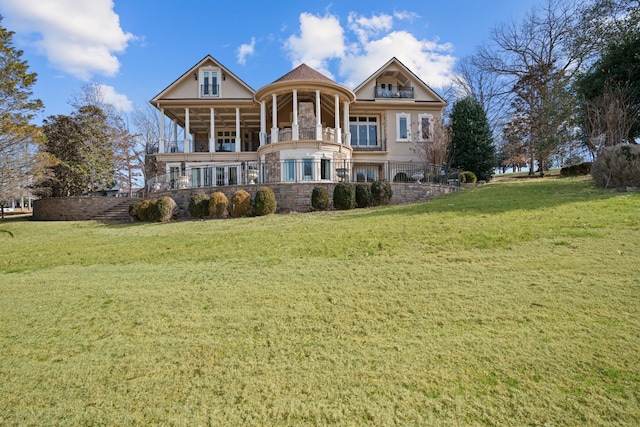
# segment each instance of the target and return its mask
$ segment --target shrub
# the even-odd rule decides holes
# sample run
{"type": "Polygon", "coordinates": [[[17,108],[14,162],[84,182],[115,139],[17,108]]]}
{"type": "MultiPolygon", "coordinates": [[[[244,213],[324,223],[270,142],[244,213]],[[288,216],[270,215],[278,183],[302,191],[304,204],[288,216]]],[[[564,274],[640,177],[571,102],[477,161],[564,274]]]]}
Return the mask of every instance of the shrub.
{"type": "Polygon", "coordinates": [[[318,210],[326,210],[329,204],[329,196],[328,191],[325,187],[317,186],[313,188],[311,199],[311,204],[313,209],[318,210]]]}
{"type": "Polygon", "coordinates": [[[251,215],[252,208],[251,197],[247,191],[243,190],[239,190],[234,193],[231,199],[230,213],[232,217],[237,218],[251,215]]]}
{"type": "Polygon", "coordinates": [[[171,220],[177,210],[177,204],[170,196],[164,196],[153,200],[151,206],[152,217],[148,218],[152,221],[159,222],[167,222],[171,220]]]}
{"type": "Polygon", "coordinates": [[[576,176],[589,175],[591,168],[591,162],[581,162],[583,163],[575,164],[570,166],[562,167],[560,171],[561,176],[568,177],[572,176],[576,176]]]}
{"type": "Polygon", "coordinates": [[[355,185],[351,183],[347,182],[340,182],[335,186],[333,193],[333,205],[335,209],[346,210],[355,208],[355,185]]]}
{"type": "Polygon", "coordinates": [[[130,216],[135,219],[141,220],[140,215],[141,210],[143,202],[144,201],[134,201],[129,207],[129,211],[128,211],[130,216]]]}
{"type": "Polygon", "coordinates": [[[475,183],[477,182],[477,178],[474,172],[470,171],[463,171],[460,175],[460,182],[463,183],[475,183]]]}
{"type": "Polygon", "coordinates": [[[261,187],[256,193],[254,200],[254,214],[257,216],[262,216],[271,214],[275,213],[277,206],[276,198],[274,193],[272,189],[268,187],[261,187]]]}
{"type": "Polygon", "coordinates": [[[636,187],[640,186],[640,145],[633,144],[629,145],[618,144],[618,145],[604,148],[592,165],[591,170],[591,174],[596,184],[606,188],[631,187],[636,187]]]}
{"type": "Polygon", "coordinates": [[[393,179],[393,182],[409,182],[410,180],[408,176],[405,172],[400,172],[396,174],[393,179]]]}
{"type": "Polygon", "coordinates": [[[371,206],[373,202],[373,199],[371,189],[369,185],[364,183],[357,183],[355,190],[355,196],[356,206],[359,208],[363,208],[371,206]]]}
{"type": "Polygon", "coordinates": [[[229,200],[224,193],[217,191],[212,194],[209,200],[208,210],[210,218],[219,219],[223,219],[228,217],[229,200]]]}
{"type": "Polygon", "coordinates": [[[393,193],[390,183],[380,180],[375,180],[371,185],[371,190],[373,201],[373,205],[378,206],[383,205],[387,205],[390,203],[393,193]]]}
{"type": "Polygon", "coordinates": [[[170,221],[177,212],[177,204],[173,199],[167,196],[155,199],[149,199],[135,202],[130,206],[129,211],[130,215],[135,218],[142,221],[163,222],[170,221]]]}
{"type": "Polygon", "coordinates": [[[209,215],[209,198],[206,194],[202,193],[197,193],[192,195],[190,199],[188,209],[189,213],[192,218],[203,218],[209,215]]]}

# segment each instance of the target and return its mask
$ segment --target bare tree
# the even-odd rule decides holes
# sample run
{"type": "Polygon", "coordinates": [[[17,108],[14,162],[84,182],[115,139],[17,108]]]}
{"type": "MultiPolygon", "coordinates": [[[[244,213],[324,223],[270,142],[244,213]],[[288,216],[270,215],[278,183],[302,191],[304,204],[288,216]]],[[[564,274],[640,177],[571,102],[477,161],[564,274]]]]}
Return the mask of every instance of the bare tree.
{"type": "Polygon", "coordinates": [[[576,18],[574,3],[567,0],[548,0],[543,6],[531,10],[520,23],[512,22],[500,25],[493,30],[491,38],[494,45],[480,47],[477,56],[478,67],[486,72],[498,74],[502,81],[509,86],[513,97],[512,107],[514,112],[529,121],[529,125],[524,128],[530,134],[521,136],[523,141],[527,141],[530,166],[529,174],[533,174],[536,159],[542,176],[544,172],[544,164],[559,144],[563,144],[562,137],[568,129],[573,114],[569,88],[570,81],[581,65],[582,57],[571,49],[576,18]]]}
{"type": "Polygon", "coordinates": [[[447,170],[451,163],[450,149],[451,141],[451,130],[442,117],[431,118],[429,126],[420,126],[421,132],[418,138],[413,140],[413,150],[416,154],[420,162],[426,166],[426,172],[435,176],[438,176],[443,165],[447,166],[447,170]]]}
{"type": "Polygon", "coordinates": [[[461,60],[456,64],[456,68],[454,76],[454,85],[457,90],[457,98],[471,97],[477,100],[481,105],[486,113],[489,124],[493,133],[502,128],[507,120],[506,117],[509,108],[511,95],[510,87],[505,85],[504,78],[496,73],[488,71],[479,66],[479,58],[475,56],[469,56],[461,60]]]}
{"type": "Polygon", "coordinates": [[[83,84],[80,92],[71,99],[69,103],[76,108],[87,105],[98,106],[105,114],[109,128],[110,138],[112,142],[116,166],[115,177],[120,184],[128,189],[131,197],[132,188],[138,184],[138,178],[144,178],[145,148],[140,134],[134,134],[130,130],[126,115],[122,113],[112,104],[105,100],[100,84],[93,82],[83,84]]]}
{"type": "Polygon", "coordinates": [[[598,155],[604,147],[616,145],[625,142],[630,142],[630,131],[638,119],[640,112],[640,106],[635,100],[628,83],[623,84],[607,83],[602,95],[592,100],[584,100],[584,113],[585,121],[584,125],[586,136],[586,144],[594,157],[598,155]]]}

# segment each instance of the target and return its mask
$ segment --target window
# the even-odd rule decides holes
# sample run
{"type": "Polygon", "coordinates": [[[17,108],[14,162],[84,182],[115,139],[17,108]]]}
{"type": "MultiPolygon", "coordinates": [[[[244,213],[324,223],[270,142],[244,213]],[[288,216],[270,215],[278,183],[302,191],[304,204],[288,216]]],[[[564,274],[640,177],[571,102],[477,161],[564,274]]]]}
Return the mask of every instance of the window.
{"type": "Polygon", "coordinates": [[[376,146],[378,145],[377,138],[378,122],[377,117],[350,117],[350,123],[351,145],[357,147],[376,146]]]}
{"type": "Polygon", "coordinates": [[[192,187],[200,187],[201,185],[200,179],[201,175],[201,169],[199,168],[195,168],[191,169],[191,177],[192,187]]]}
{"type": "Polygon", "coordinates": [[[236,131],[218,131],[217,134],[217,138],[216,151],[221,152],[235,152],[236,131]]]}
{"type": "Polygon", "coordinates": [[[202,71],[201,75],[201,79],[200,92],[202,97],[219,97],[218,71],[202,71]]]}
{"type": "Polygon", "coordinates": [[[295,164],[293,159],[288,159],[283,161],[283,181],[287,182],[291,182],[295,181],[295,164]]]}
{"type": "Polygon", "coordinates": [[[178,178],[181,174],[181,168],[179,167],[172,166],[171,165],[169,174],[170,176],[170,184],[171,188],[177,188],[177,180],[178,178]]]}
{"type": "Polygon", "coordinates": [[[208,187],[213,186],[213,172],[214,168],[210,167],[208,167],[204,169],[204,186],[208,187]]]}
{"type": "Polygon", "coordinates": [[[331,178],[331,161],[328,159],[321,159],[321,164],[320,162],[321,169],[320,171],[321,177],[319,177],[323,180],[330,180],[331,178]]]}
{"type": "Polygon", "coordinates": [[[217,167],[216,170],[216,184],[217,186],[221,186],[225,185],[225,168],[223,167],[217,167]]]}
{"type": "Polygon", "coordinates": [[[405,113],[401,113],[396,115],[397,121],[396,119],[397,141],[408,141],[410,134],[410,115],[405,113]]]}
{"type": "Polygon", "coordinates": [[[313,180],[313,159],[303,159],[302,168],[302,179],[305,180],[313,180]]]}
{"type": "Polygon", "coordinates": [[[427,141],[431,140],[432,136],[432,120],[433,116],[430,114],[421,114],[418,116],[419,124],[419,141],[427,141]]]}
{"type": "Polygon", "coordinates": [[[377,175],[375,167],[359,167],[355,169],[356,175],[356,182],[372,182],[376,180],[376,175],[377,175]]]}
{"type": "Polygon", "coordinates": [[[238,182],[238,168],[235,166],[231,167],[229,167],[229,185],[236,185],[238,182]]]}

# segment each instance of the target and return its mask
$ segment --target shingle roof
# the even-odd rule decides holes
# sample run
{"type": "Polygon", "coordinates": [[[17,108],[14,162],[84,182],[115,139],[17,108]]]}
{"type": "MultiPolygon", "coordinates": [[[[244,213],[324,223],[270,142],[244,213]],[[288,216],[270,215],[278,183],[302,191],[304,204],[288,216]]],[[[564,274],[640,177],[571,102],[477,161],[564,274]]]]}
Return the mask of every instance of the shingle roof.
{"type": "Polygon", "coordinates": [[[317,80],[333,82],[333,80],[327,77],[315,70],[305,64],[301,64],[301,65],[291,71],[278,79],[274,83],[283,81],[300,80],[317,80]]]}

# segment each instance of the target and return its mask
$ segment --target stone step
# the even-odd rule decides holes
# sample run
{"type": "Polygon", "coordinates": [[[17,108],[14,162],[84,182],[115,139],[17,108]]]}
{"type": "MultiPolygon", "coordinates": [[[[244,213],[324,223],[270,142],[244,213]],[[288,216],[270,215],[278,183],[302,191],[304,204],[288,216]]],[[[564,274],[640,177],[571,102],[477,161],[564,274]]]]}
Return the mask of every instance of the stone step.
{"type": "Polygon", "coordinates": [[[124,199],[123,201],[100,213],[94,216],[94,221],[107,222],[133,222],[133,218],[129,214],[129,207],[134,200],[130,199],[124,199]]]}

